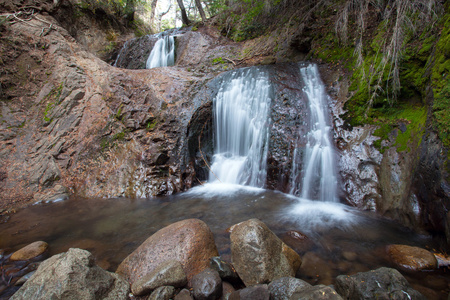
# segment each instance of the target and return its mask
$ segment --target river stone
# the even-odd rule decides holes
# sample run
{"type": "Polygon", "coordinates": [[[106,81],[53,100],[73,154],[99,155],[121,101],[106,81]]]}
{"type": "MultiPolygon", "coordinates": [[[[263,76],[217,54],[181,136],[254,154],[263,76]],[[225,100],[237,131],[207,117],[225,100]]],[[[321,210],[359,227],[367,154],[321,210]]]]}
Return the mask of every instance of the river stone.
{"type": "Polygon", "coordinates": [[[302,253],[304,253],[310,250],[314,247],[314,243],[312,240],[302,233],[298,231],[292,230],[290,230],[282,235],[281,238],[284,243],[285,243],[297,252],[302,253]]]}
{"type": "Polygon", "coordinates": [[[10,260],[17,261],[25,260],[29,260],[34,258],[45,253],[48,249],[48,245],[46,242],[40,241],[36,241],[22,248],[15,252],[11,255],[10,260]]]}
{"type": "Polygon", "coordinates": [[[196,219],[189,219],[180,221],[163,228],[154,234],[145,241],[120,264],[116,272],[130,282],[131,285],[145,275],[151,272],[164,261],[171,260],[176,260],[180,262],[186,274],[189,284],[193,276],[197,274],[208,267],[210,258],[219,255],[214,240],[213,235],[209,228],[203,221],[196,219]]]}
{"type": "Polygon", "coordinates": [[[312,286],[308,283],[300,279],[292,277],[283,277],[275,280],[271,282],[268,286],[269,292],[270,292],[271,300],[289,300],[291,296],[295,293],[312,286]]]}
{"type": "Polygon", "coordinates": [[[268,283],[277,278],[289,276],[294,276],[301,263],[300,256],[294,251],[283,243],[264,223],[257,219],[250,219],[250,220],[234,225],[230,234],[232,262],[239,276],[247,287],[248,286],[264,283],[268,283]]]}
{"type": "Polygon", "coordinates": [[[215,270],[219,273],[221,279],[230,282],[236,282],[240,281],[240,278],[231,264],[223,260],[219,257],[212,257],[210,263],[210,267],[215,270]]]}
{"type": "Polygon", "coordinates": [[[151,272],[142,277],[132,284],[131,289],[132,293],[137,296],[145,295],[149,293],[153,290],[159,287],[163,286],[184,287],[187,283],[187,278],[185,273],[182,267],[181,263],[175,260],[169,260],[164,262],[159,265],[151,272]]]}
{"type": "Polygon", "coordinates": [[[300,268],[297,273],[297,274],[302,276],[304,278],[310,279],[323,284],[331,284],[334,278],[333,267],[333,263],[329,261],[323,259],[314,252],[307,252],[302,258],[302,264],[300,268]]]}
{"type": "Polygon", "coordinates": [[[426,299],[422,294],[411,288],[408,282],[397,270],[390,268],[383,267],[376,270],[358,273],[354,275],[341,275],[336,278],[335,283],[335,289],[343,298],[351,300],[378,299],[392,299],[417,300],[426,299]]]}
{"type": "Polygon", "coordinates": [[[195,299],[200,300],[214,300],[220,297],[222,293],[222,281],[217,271],[210,268],[208,268],[197,274],[192,278],[192,283],[193,295],[195,299]]]}
{"type": "Polygon", "coordinates": [[[241,300],[239,299],[246,300],[268,300],[270,299],[270,295],[267,284],[261,284],[249,287],[234,292],[229,295],[228,300],[241,300]]]}
{"type": "Polygon", "coordinates": [[[228,300],[231,293],[232,293],[236,290],[235,289],[230,283],[223,281],[222,284],[222,295],[221,300],[228,300]]]}
{"type": "Polygon", "coordinates": [[[387,252],[392,262],[398,267],[404,270],[413,271],[428,270],[432,270],[437,268],[437,261],[435,256],[430,252],[422,248],[404,245],[388,245],[387,248],[387,252]]]}
{"type": "Polygon", "coordinates": [[[191,300],[194,298],[191,295],[190,291],[186,289],[182,289],[174,298],[174,300],[191,300]]]}
{"type": "Polygon", "coordinates": [[[172,299],[175,293],[175,287],[171,286],[162,286],[160,287],[159,287],[153,291],[147,300],[167,300],[172,299]]]}
{"type": "MultiPolygon", "coordinates": [[[[290,300],[343,300],[343,298],[332,288],[328,286],[322,285],[316,285],[295,293],[291,296],[290,300]]],[[[381,299],[379,298],[372,298],[375,299],[381,299]]],[[[391,298],[386,298],[389,299],[391,298]]]]}
{"type": "Polygon", "coordinates": [[[95,265],[95,260],[90,252],[81,249],[71,248],[67,252],[55,255],[41,263],[39,267],[36,271],[13,296],[11,299],[32,299],[36,300],[59,299],[84,299],[88,300],[101,299],[128,299],[129,286],[125,281],[116,274],[106,271],[95,265]]]}

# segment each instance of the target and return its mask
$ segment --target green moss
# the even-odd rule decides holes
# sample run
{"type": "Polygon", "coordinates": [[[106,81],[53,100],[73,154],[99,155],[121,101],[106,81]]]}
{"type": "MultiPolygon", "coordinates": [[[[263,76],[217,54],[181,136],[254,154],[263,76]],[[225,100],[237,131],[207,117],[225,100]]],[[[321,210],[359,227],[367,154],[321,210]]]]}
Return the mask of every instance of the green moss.
{"type": "Polygon", "coordinates": [[[219,58],[215,58],[212,60],[212,64],[224,64],[227,62],[221,57],[217,57],[219,58]]]}
{"type": "Polygon", "coordinates": [[[433,107],[434,124],[438,131],[440,137],[446,147],[450,149],[450,81],[448,78],[445,85],[435,96],[433,107]]]}
{"type": "Polygon", "coordinates": [[[52,119],[53,118],[49,118],[48,116],[52,111],[55,106],[55,103],[48,103],[44,111],[44,115],[43,120],[48,123],[51,123],[52,119]]]}
{"type": "Polygon", "coordinates": [[[147,126],[146,126],[148,130],[153,130],[157,124],[157,120],[155,118],[153,121],[149,121],[147,122],[147,126]]]}
{"type": "Polygon", "coordinates": [[[380,126],[373,134],[381,138],[373,143],[382,153],[387,149],[381,146],[383,140],[390,140],[390,135],[395,135],[395,141],[392,146],[396,147],[398,152],[407,151],[411,151],[411,147],[417,148],[420,144],[424,133],[427,116],[427,111],[425,106],[412,106],[405,104],[404,105],[390,109],[382,113],[381,112],[376,120],[373,123],[380,126]],[[405,126],[407,130],[402,131],[405,126]]]}

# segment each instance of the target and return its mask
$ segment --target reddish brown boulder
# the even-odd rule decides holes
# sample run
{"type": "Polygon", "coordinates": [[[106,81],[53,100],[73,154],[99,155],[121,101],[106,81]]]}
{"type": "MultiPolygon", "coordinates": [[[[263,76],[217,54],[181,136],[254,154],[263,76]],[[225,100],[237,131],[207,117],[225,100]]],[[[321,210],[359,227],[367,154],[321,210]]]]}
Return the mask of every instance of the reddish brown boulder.
{"type": "Polygon", "coordinates": [[[180,221],[163,228],[151,236],[143,243],[120,264],[116,272],[126,278],[132,284],[142,277],[151,272],[159,265],[163,262],[169,260],[178,260],[181,264],[187,276],[189,286],[193,276],[199,273],[208,267],[211,258],[218,255],[218,252],[214,240],[213,235],[209,228],[203,221],[196,219],[189,219],[180,221]]]}
{"type": "Polygon", "coordinates": [[[434,255],[430,252],[422,248],[404,245],[389,245],[387,248],[387,252],[392,262],[397,266],[402,269],[410,271],[432,270],[437,268],[437,261],[434,255]]]}

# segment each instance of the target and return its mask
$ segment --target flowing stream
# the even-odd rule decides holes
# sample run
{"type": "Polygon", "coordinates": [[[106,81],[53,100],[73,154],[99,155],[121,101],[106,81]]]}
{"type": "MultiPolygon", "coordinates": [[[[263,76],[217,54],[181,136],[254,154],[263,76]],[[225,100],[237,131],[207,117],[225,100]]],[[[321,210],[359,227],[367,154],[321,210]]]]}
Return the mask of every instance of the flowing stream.
{"type": "Polygon", "coordinates": [[[174,37],[170,35],[166,35],[159,38],[155,44],[147,60],[146,64],[146,68],[149,69],[158,67],[173,66],[175,63],[175,48],[174,37]]]}
{"type": "Polygon", "coordinates": [[[210,175],[210,182],[216,182],[246,185],[257,187],[263,187],[266,179],[266,167],[268,144],[268,138],[269,108],[271,100],[271,89],[267,73],[257,67],[238,69],[225,77],[214,101],[215,148],[210,175]]]}

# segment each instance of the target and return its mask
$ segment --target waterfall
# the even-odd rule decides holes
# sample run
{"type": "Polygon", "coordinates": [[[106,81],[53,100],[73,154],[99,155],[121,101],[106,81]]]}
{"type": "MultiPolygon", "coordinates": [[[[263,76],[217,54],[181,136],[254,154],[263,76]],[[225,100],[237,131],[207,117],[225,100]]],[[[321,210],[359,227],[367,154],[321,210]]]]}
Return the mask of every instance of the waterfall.
{"type": "Polygon", "coordinates": [[[158,67],[173,66],[175,63],[175,45],[173,36],[167,35],[168,36],[163,36],[158,39],[153,48],[147,60],[146,64],[146,68],[149,69],[158,67]]]}
{"type": "MultiPolygon", "coordinates": [[[[301,190],[301,197],[306,199],[337,202],[336,191],[337,179],[334,163],[334,154],[330,131],[330,124],[327,115],[327,102],[328,96],[321,80],[317,65],[311,64],[300,69],[304,84],[303,90],[309,102],[310,116],[310,130],[307,136],[307,143],[304,151],[301,190]]],[[[296,183],[296,178],[299,178],[298,157],[300,151],[294,149],[294,160],[291,180],[292,184],[291,194],[298,194],[300,189],[296,183]]]]}
{"type": "Polygon", "coordinates": [[[265,183],[269,132],[268,128],[269,118],[268,113],[271,100],[271,87],[269,83],[267,72],[255,67],[236,70],[225,76],[213,104],[215,137],[215,151],[212,162],[210,176],[210,182],[219,181],[223,183],[228,183],[263,187],[265,183]]]}

